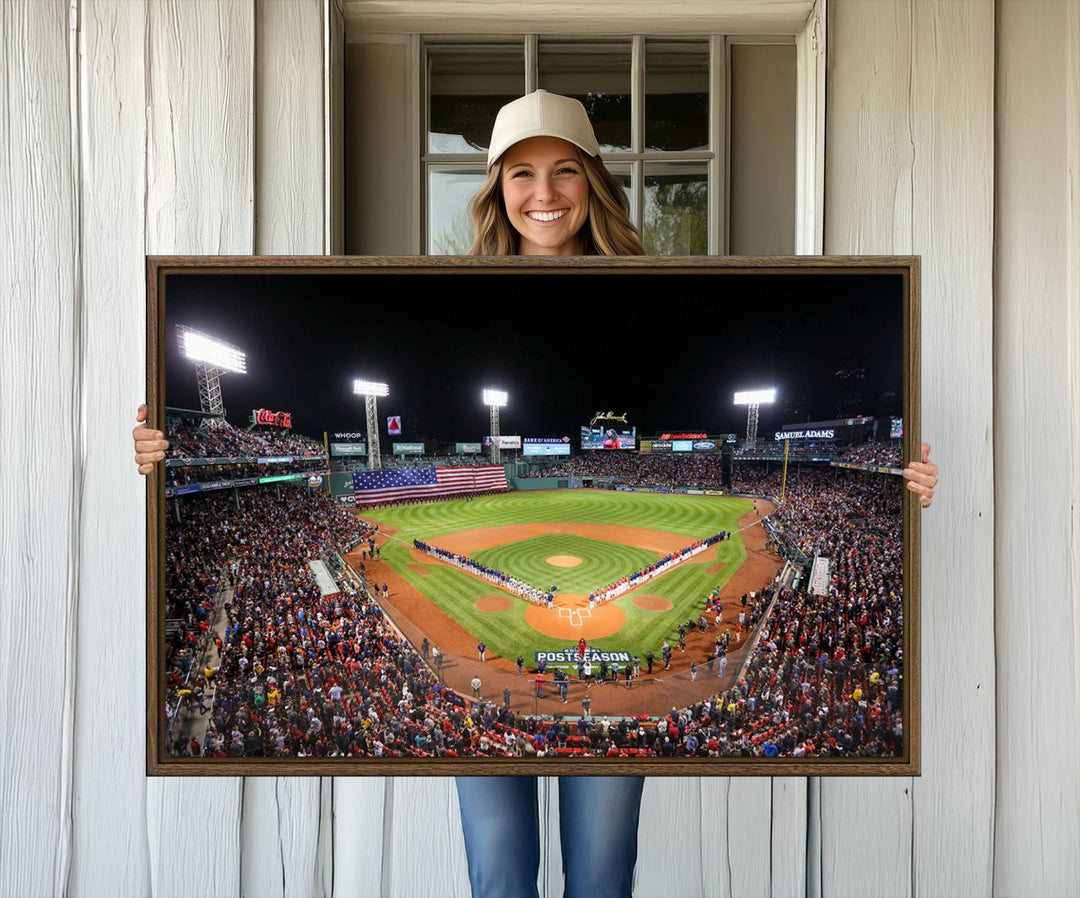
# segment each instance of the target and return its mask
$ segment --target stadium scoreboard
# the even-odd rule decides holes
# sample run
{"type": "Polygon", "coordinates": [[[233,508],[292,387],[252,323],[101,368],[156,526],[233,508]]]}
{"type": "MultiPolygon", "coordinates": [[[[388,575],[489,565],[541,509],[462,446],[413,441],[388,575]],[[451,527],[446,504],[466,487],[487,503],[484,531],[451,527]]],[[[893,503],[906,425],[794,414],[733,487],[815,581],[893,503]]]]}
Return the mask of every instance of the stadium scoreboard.
{"type": "Polygon", "coordinates": [[[636,427],[617,429],[610,427],[605,427],[582,425],[581,430],[581,450],[633,450],[637,448],[637,438],[636,427]]]}

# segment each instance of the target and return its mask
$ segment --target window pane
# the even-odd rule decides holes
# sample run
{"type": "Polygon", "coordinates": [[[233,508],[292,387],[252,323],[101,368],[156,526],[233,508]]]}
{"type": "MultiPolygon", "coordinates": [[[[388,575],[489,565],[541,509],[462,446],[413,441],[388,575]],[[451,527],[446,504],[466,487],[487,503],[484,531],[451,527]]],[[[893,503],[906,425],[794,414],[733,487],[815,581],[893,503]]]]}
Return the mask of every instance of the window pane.
{"type": "Polygon", "coordinates": [[[466,255],[472,245],[473,231],[467,208],[468,202],[486,179],[485,167],[462,166],[453,168],[430,168],[428,174],[428,253],[435,255],[466,255]]]}
{"type": "Polygon", "coordinates": [[[708,238],[707,173],[705,164],[650,163],[644,167],[644,248],[649,255],[707,255],[708,238]]]}
{"type": "Polygon", "coordinates": [[[538,86],[542,89],[576,98],[585,106],[603,153],[629,151],[631,146],[631,41],[586,44],[561,41],[541,41],[539,45],[538,86]]]}
{"type": "Polygon", "coordinates": [[[682,42],[647,41],[645,57],[645,151],[709,150],[709,60],[708,43],[704,41],[682,42]]]}
{"type": "Polygon", "coordinates": [[[428,47],[429,127],[427,146],[429,153],[455,153],[486,152],[497,111],[507,102],[523,95],[525,91],[523,43],[508,44],[483,44],[428,47]]]}

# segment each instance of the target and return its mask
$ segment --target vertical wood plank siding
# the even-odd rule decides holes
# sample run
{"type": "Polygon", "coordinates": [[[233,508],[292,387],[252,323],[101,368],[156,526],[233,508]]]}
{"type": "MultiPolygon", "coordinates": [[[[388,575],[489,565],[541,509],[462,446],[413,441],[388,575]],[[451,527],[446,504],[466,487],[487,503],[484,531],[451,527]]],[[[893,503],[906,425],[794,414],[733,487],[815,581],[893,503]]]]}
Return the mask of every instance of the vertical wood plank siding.
{"type": "MultiPolygon", "coordinates": [[[[149,88],[146,252],[153,254],[181,253],[248,254],[254,250],[253,209],[253,136],[254,6],[253,2],[192,3],[178,0],[148,4],[149,88]]],[[[231,896],[241,894],[243,798],[244,782],[239,778],[153,778],[148,781],[147,820],[153,895],[231,896]]]]}
{"type": "MultiPolygon", "coordinates": [[[[318,254],[326,252],[324,226],[325,165],[324,148],[323,3],[319,0],[261,0],[254,6],[254,252],[258,254],[318,254]]],[[[332,853],[320,850],[323,787],[318,777],[248,777],[244,783],[242,827],[241,894],[275,898],[287,896],[328,896],[332,873],[332,853]]]]}
{"type": "Polygon", "coordinates": [[[1073,3],[999,3],[997,136],[996,359],[995,433],[997,530],[995,550],[998,687],[997,790],[994,841],[994,886],[997,894],[1069,895],[1080,889],[1080,632],[1080,530],[1078,421],[1080,417],[1080,330],[1080,184],[1080,12],[1073,3]]]}
{"type": "Polygon", "coordinates": [[[949,2],[869,4],[839,0],[830,4],[825,250],[829,253],[914,253],[922,256],[922,433],[944,471],[941,497],[923,518],[922,591],[922,676],[923,776],[912,780],[821,780],[822,895],[989,894],[991,887],[991,825],[994,795],[994,689],[992,543],[993,539],[992,344],[994,7],[990,4],[949,2]]]}
{"type": "Polygon", "coordinates": [[[114,0],[96,0],[79,6],[81,253],[84,313],[83,402],[85,461],[79,578],[79,650],[76,676],[73,835],[74,846],[69,891],[75,895],[147,896],[150,892],[150,863],[147,849],[145,751],[145,505],[146,481],[134,472],[130,434],[135,410],[145,396],[145,213],[147,118],[146,4],[114,0]]]}
{"type": "Polygon", "coordinates": [[[81,297],[77,264],[77,174],[73,169],[78,127],[71,114],[69,12],[66,2],[6,4],[0,14],[2,101],[0,120],[0,175],[3,179],[3,201],[0,205],[0,354],[0,650],[0,691],[4,737],[0,742],[0,893],[26,896],[53,895],[64,887],[71,850],[69,825],[77,619],[76,589],[80,486],[83,470],[82,422],[79,410],[81,297]]]}
{"type": "MultiPolygon", "coordinates": [[[[867,5],[835,1],[828,4],[829,18],[827,92],[825,253],[902,254],[912,253],[912,168],[915,149],[911,139],[910,79],[912,40],[911,5],[903,2],[867,5]]],[[[821,894],[838,898],[911,894],[912,855],[911,778],[842,780],[820,779],[821,894]]]]}

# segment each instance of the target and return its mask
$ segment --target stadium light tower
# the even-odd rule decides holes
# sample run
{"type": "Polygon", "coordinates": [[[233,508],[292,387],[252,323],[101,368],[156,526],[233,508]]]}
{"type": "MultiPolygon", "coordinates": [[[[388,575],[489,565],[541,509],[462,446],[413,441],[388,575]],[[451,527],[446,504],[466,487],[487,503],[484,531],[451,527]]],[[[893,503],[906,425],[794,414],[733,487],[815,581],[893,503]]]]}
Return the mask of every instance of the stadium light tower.
{"type": "Polygon", "coordinates": [[[500,463],[501,457],[499,442],[499,408],[508,405],[508,394],[504,391],[492,389],[483,389],[483,402],[490,408],[490,433],[492,441],[491,452],[491,463],[496,464],[500,463]]]}
{"type": "Polygon", "coordinates": [[[366,418],[368,446],[368,466],[369,470],[381,469],[381,455],[376,401],[378,397],[389,396],[388,384],[365,381],[357,379],[354,383],[353,390],[355,394],[365,396],[366,418]]]}
{"type": "Polygon", "coordinates": [[[734,394],[734,404],[748,406],[747,431],[747,446],[753,447],[756,443],[759,409],[760,404],[770,404],[775,401],[776,391],[775,387],[748,391],[739,391],[734,394]]]}
{"type": "Polygon", "coordinates": [[[195,362],[201,411],[225,418],[225,412],[221,396],[220,376],[226,373],[246,373],[246,355],[236,347],[200,332],[185,325],[177,325],[178,342],[182,355],[195,362]]]}

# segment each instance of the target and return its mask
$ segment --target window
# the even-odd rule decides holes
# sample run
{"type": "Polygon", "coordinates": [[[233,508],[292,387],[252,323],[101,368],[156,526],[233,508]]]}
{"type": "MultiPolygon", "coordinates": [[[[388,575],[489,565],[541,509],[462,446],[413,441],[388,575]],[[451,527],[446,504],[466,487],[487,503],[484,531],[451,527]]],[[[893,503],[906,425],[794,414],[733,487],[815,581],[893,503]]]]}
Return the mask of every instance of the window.
{"type": "Polygon", "coordinates": [[[519,38],[469,42],[426,39],[422,46],[424,120],[421,157],[425,230],[424,251],[434,254],[466,254],[472,235],[466,204],[485,177],[487,143],[496,113],[504,103],[538,87],[578,98],[593,122],[605,164],[623,182],[631,205],[631,217],[641,232],[646,252],[657,255],[696,255],[723,251],[727,210],[722,201],[727,194],[726,114],[726,67],[723,38],[551,37],[529,35],[519,38]]]}

